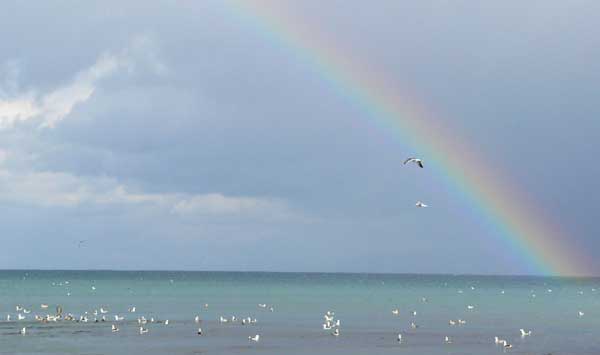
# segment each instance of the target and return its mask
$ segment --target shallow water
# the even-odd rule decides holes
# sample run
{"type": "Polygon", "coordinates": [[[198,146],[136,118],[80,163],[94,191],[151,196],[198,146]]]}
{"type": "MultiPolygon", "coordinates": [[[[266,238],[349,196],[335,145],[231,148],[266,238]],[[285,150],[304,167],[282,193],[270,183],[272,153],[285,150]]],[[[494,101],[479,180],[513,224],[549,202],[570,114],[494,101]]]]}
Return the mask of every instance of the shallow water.
{"type": "Polygon", "coordinates": [[[514,345],[508,352],[518,354],[600,354],[600,278],[492,277],[486,276],[261,273],[197,272],[25,271],[1,271],[0,276],[0,353],[12,354],[305,354],[309,353],[350,354],[494,354],[506,351],[492,342],[496,334],[514,345]],[[62,321],[43,324],[34,320],[34,314],[54,313],[56,305],[61,305],[65,314],[71,313],[78,317],[88,311],[89,323],[62,321]],[[322,328],[323,316],[327,310],[335,311],[335,317],[341,320],[340,336],[336,338],[322,328]],[[219,324],[219,315],[229,318],[234,315],[239,319],[248,316],[258,319],[255,325],[219,324]],[[160,320],[169,319],[170,324],[148,323],[149,334],[139,335],[137,318],[143,316],[160,320]],[[108,308],[107,322],[94,323],[92,311],[101,307],[108,308]],[[32,310],[25,320],[17,321],[16,304],[32,310]],[[531,337],[520,338],[519,328],[532,329],[531,337]],[[466,325],[450,326],[448,320],[465,319],[466,325]],[[248,335],[261,334],[259,343],[247,341],[248,335]],[[273,312],[257,307],[260,302],[274,307],[273,312]],[[124,321],[114,322],[114,314],[126,316],[124,321]],[[21,327],[28,327],[26,336],[17,335],[21,327]],[[403,334],[404,342],[400,345],[396,340],[398,332],[403,334]],[[119,326],[119,333],[110,332],[113,322],[119,326]],[[138,310],[135,314],[126,312],[134,304],[138,310]],[[443,344],[446,335],[452,338],[452,344],[443,344]],[[196,314],[203,320],[199,325],[193,321],[196,314]],[[196,335],[197,327],[202,327],[204,336],[196,335]],[[50,305],[47,310],[39,309],[42,302],[50,305]],[[410,329],[411,321],[419,325],[418,329],[410,329]],[[401,311],[397,316],[391,312],[395,307],[401,311]],[[5,321],[7,313],[11,315],[11,321],[5,321]],[[578,317],[579,309],[586,314],[578,317]]]}

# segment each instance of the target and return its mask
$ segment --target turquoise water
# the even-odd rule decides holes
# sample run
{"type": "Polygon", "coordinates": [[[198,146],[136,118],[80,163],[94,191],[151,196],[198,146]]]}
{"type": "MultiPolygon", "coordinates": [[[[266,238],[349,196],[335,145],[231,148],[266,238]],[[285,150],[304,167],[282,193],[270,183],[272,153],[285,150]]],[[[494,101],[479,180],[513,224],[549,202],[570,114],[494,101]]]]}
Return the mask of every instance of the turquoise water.
{"type": "Polygon", "coordinates": [[[336,354],[489,354],[499,353],[532,354],[600,354],[600,279],[423,275],[190,272],[29,271],[1,271],[0,276],[0,352],[4,354],[336,354]],[[43,323],[35,320],[34,315],[54,314],[57,304],[63,308],[63,315],[71,313],[77,318],[88,312],[89,322],[62,321],[43,323]],[[335,311],[335,319],[340,319],[340,334],[337,338],[321,328],[327,310],[335,311]],[[140,335],[137,318],[142,316],[160,321],[169,320],[169,324],[155,322],[146,324],[148,334],[140,335]],[[239,321],[220,324],[219,316],[257,319],[256,324],[242,325],[239,321]],[[493,337],[497,335],[513,344],[513,348],[506,350],[494,344],[493,337]],[[108,321],[95,323],[93,311],[106,308],[108,321]],[[521,338],[519,328],[533,331],[530,337],[521,338]],[[466,320],[464,325],[450,326],[448,320],[466,320]],[[260,342],[249,341],[248,336],[260,334],[260,342]],[[31,313],[17,312],[16,305],[21,305],[31,313]],[[121,330],[113,334],[110,324],[116,324],[121,330]],[[22,327],[28,328],[25,336],[17,334],[22,327]],[[123,321],[114,321],[115,314],[126,317],[123,321]],[[453,344],[444,344],[444,336],[449,336],[453,344]],[[398,332],[403,334],[403,343],[397,343],[398,332]],[[193,321],[196,314],[201,317],[200,324],[193,321]],[[132,305],[136,307],[136,313],[127,312],[132,305]],[[196,335],[198,327],[202,328],[203,336],[196,335]],[[17,321],[18,313],[28,318],[17,321]],[[258,307],[259,302],[267,304],[267,308],[258,307]],[[48,309],[41,309],[40,304],[48,304],[48,309]],[[411,321],[419,326],[411,329],[411,321]],[[391,314],[397,307],[399,315],[391,314]]]}

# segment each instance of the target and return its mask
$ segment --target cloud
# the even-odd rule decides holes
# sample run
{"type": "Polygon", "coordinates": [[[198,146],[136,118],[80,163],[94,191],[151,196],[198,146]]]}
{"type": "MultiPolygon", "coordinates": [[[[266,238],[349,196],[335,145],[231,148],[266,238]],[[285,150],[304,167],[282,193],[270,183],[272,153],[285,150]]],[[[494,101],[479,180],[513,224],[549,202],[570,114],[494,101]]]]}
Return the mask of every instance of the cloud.
{"type": "Polygon", "coordinates": [[[77,73],[70,82],[46,93],[40,94],[33,90],[23,93],[15,92],[18,85],[17,80],[19,71],[18,65],[13,61],[5,63],[5,78],[0,89],[0,129],[12,128],[17,122],[35,119],[40,119],[40,127],[53,127],[59,122],[67,117],[77,105],[85,102],[90,99],[103,79],[121,73],[132,73],[139,67],[146,68],[155,75],[164,75],[168,72],[168,68],[161,60],[155,44],[149,37],[139,36],[133,39],[130,46],[116,53],[106,52],[98,57],[94,64],[88,68],[77,73]]]}
{"type": "Polygon", "coordinates": [[[5,129],[13,126],[16,122],[30,119],[37,116],[42,112],[33,95],[31,93],[20,97],[9,100],[0,100],[0,129],[5,129]]]}
{"type": "Polygon", "coordinates": [[[283,217],[289,213],[289,209],[283,201],[275,199],[269,199],[249,197],[230,197],[215,193],[209,194],[197,195],[186,198],[180,200],[173,206],[172,211],[177,214],[184,215],[220,215],[224,214],[229,215],[248,215],[278,217],[283,217]]]}
{"type": "MultiPolygon", "coordinates": [[[[225,216],[275,219],[293,215],[286,202],[277,199],[241,196],[226,196],[219,193],[197,194],[173,193],[147,193],[108,177],[81,177],[61,172],[22,172],[0,169],[0,201],[21,205],[40,207],[59,207],[72,208],[92,205],[97,207],[110,206],[150,207],[166,215],[191,216],[225,216]]],[[[1,151],[0,158],[4,159],[8,153],[1,151]]]]}
{"type": "Polygon", "coordinates": [[[119,69],[125,67],[128,59],[108,53],[103,55],[89,68],[77,74],[75,78],[70,84],[55,90],[43,96],[39,104],[40,110],[39,115],[43,116],[42,127],[54,127],[56,123],[63,119],[70,114],[74,107],[78,104],[87,101],[95,91],[97,82],[102,79],[114,73],[119,69]]]}

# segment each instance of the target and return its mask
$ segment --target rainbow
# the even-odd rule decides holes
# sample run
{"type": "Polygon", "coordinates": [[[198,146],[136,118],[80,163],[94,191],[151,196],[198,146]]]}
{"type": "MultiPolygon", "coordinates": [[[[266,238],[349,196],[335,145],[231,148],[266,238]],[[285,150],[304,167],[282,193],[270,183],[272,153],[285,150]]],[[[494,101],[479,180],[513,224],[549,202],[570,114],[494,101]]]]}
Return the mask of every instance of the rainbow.
{"type": "Polygon", "coordinates": [[[279,46],[284,46],[294,55],[306,63],[335,90],[363,109],[366,119],[425,158],[429,167],[467,202],[467,206],[488,224],[496,229],[503,249],[515,254],[524,264],[528,273],[545,275],[570,276],[590,275],[592,271],[588,257],[573,247],[568,235],[556,224],[521,198],[518,190],[502,179],[503,174],[485,163],[484,159],[448,128],[444,127],[409,94],[403,91],[382,72],[373,67],[372,63],[361,62],[355,54],[343,49],[340,44],[298,19],[285,10],[281,1],[256,1],[230,0],[229,7],[237,18],[249,23],[260,35],[279,46]]]}

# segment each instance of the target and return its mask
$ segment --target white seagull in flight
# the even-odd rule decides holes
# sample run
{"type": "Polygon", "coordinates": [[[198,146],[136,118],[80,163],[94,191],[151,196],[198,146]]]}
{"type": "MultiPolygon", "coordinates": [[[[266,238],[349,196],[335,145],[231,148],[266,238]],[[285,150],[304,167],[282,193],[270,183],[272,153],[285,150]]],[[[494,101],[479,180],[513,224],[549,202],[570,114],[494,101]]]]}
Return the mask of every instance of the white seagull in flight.
{"type": "Polygon", "coordinates": [[[413,163],[417,164],[420,168],[424,168],[423,163],[421,159],[413,157],[410,157],[404,161],[404,165],[408,163],[413,163]]]}
{"type": "Polygon", "coordinates": [[[415,207],[424,208],[429,206],[420,201],[417,201],[415,205],[417,206],[415,207]]]}

